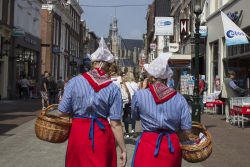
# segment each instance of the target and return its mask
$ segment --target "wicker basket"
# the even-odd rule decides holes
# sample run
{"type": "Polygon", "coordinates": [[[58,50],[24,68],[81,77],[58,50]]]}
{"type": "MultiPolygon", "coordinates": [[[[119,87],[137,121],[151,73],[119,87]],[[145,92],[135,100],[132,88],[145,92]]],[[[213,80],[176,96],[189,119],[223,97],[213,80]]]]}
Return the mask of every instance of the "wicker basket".
{"type": "Polygon", "coordinates": [[[58,109],[58,105],[50,105],[44,110],[40,113],[36,121],[35,126],[35,131],[36,135],[39,139],[53,143],[61,143],[66,141],[69,135],[71,125],[71,121],[69,117],[68,119],[52,116],[49,116],[45,114],[50,111],[56,110],[58,109]]]}
{"type": "MultiPolygon", "coordinates": [[[[192,135],[197,137],[197,139],[201,131],[206,137],[206,140],[198,144],[190,145],[181,145],[182,152],[182,156],[185,160],[189,162],[194,163],[200,162],[205,160],[211,155],[212,151],[212,141],[211,143],[212,138],[210,132],[208,132],[206,128],[201,124],[196,122],[193,122],[192,129],[192,135]]],[[[181,139],[180,139],[181,141],[183,140],[181,139]]]]}

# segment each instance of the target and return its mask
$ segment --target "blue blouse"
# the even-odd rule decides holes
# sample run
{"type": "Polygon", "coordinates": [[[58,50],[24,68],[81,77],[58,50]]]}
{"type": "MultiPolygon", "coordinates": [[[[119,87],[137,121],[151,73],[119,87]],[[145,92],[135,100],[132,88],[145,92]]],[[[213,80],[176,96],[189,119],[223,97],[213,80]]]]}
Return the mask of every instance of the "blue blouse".
{"type": "Polygon", "coordinates": [[[176,95],[166,102],[161,104],[156,104],[152,95],[148,88],[143,90],[140,90],[135,93],[132,99],[132,118],[133,120],[138,119],[140,118],[142,126],[143,131],[156,131],[162,129],[166,129],[175,131],[182,130],[186,130],[191,129],[192,125],[191,115],[189,107],[185,99],[181,94],[177,93],[176,95]]]}
{"type": "Polygon", "coordinates": [[[95,116],[100,117],[106,118],[108,117],[112,120],[120,120],[122,113],[122,99],[120,89],[113,83],[99,91],[100,92],[95,92],[86,79],[81,75],[80,75],[71,79],[67,84],[63,95],[62,100],[59,105],[59,111],[66,113],[73,113],[76,117],[76,115],[91,118],[95,113],[95,116]]]}

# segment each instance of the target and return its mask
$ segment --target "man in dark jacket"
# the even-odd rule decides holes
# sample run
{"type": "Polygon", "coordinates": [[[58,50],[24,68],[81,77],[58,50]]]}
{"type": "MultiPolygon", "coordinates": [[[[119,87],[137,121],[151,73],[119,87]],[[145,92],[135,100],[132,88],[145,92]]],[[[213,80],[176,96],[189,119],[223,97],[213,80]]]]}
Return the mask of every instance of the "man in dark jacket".
{"type": "Polygon", "coordinates": [[[58,96],[56,96],[58,92],[57,88],[57,84],[52,76],[50,76],[49,79],[48,89],[49,95],[49,103],[51,104],[55,104],[57,103],[56,98],[58,96]]]}

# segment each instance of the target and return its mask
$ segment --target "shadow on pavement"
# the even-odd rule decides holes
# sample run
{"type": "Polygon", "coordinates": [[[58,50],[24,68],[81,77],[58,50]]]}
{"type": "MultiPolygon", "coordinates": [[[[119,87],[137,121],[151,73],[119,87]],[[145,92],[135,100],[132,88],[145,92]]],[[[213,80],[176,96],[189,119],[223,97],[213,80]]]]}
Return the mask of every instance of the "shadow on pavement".
{"type": "Polygon", "coordinates": [[[26,114],[15,115],[1,114],[0,121],[11,120],[9,119],[14,119],[22,117],[37,116],[37,113],[35,113],[31,115],[30,114],[24,115],[26,114]]]}
{"type": "Polygon", "coordinates": [[[10,131],[8,130],[10,130],[15,128],[19,125],[15,124],[0,124],[0,136],[6,136],[8,135],[3,133],[10,131]]]}

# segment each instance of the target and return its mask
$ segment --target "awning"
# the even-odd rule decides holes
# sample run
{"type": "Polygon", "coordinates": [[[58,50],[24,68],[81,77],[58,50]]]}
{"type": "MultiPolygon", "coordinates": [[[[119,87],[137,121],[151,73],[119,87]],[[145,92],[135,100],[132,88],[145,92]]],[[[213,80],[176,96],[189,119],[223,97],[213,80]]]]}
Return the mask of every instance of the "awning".
{"type": "Polygon", "coordinates": [[[191,58],[192,58],[190,54],[177,54],[173,53],[173,56],[170,57],[170,60],[191,60],[191,58]]]}

